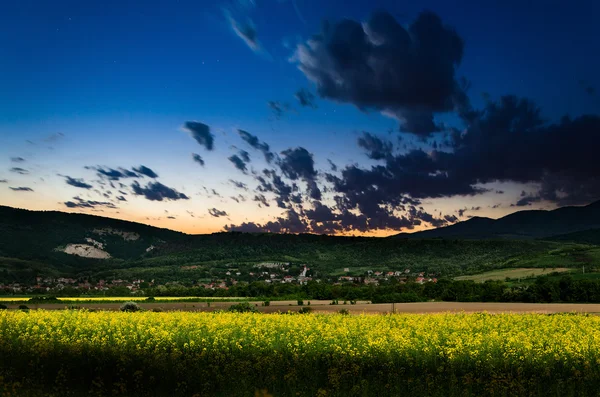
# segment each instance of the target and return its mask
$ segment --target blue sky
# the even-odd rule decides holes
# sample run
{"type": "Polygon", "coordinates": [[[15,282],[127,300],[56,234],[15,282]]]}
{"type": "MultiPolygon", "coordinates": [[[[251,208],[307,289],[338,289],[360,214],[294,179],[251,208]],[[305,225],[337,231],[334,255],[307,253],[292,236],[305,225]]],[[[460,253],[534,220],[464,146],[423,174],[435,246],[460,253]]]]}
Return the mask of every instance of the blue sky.
{"type": "MultiPolygon", "coordinates": [[[[436,133],[423,136],[398,129],[398,120],[382,115],[376,104],[361,111],[353,101],[321,93],[318,82],[302,71],[293,55],[329,20],[332,26],[344,18],[365,23],[374,11],[384,10],[403,26],[409,26],[425,9],[436,13],[446,26],[453,27],[464,42],[463,57],[454,70],[456,80],[464,76],[471,84],[467,92],[472,108],[479,109],[507,94],[533,99],[547,123],[558,123],[563,115],[599,114],[600,55],[596,20],[600,7],[595,1],[580,1],[576,7],[560,1],[425,2],[274,0],[204,1],[94,1],[59,1],[49,2],[21,1],[3,5],[0,21],[0,176],[0,204],[30,208],[95,212],[198,233],[222,230],[224,225],[247,223],[261,226],[282,216],[288,220],[291,208],[310,224],[310,219],[302,211],[316,205],[305,193],[304,181],[288,179],[290,185],[296,182],[303,195],[301,209],[293,204],[260,206],[253,200],[256,178],[268,164],[239,137],[237,129],[246,130],[268,144],[274,153],[301,146],[311,153],[324,196],[319,200],[338,214],[343,211],[334,198],[347,193],[327,188],[328,158],[341,168],[354,164],[367,170],[380,160],[369,159],[356,141],[365,131],[392,142],[397,156],[416,148],[428,151],[436,133]],[[130,200],[107,206],[69,208],[63,205],[74,197],[108,204],[116,199],[65,184],[65,176],[101,181],[94,171],[84,166],[132,167],[144,164],[160,175],[159,182],[188,196],[188,200],[149,200],[128,190],[130,200]],[[215,136],[214,151],[199,146],[181,126],[193,120],[206,124],[215,136]],[[248,151],[252,158],[247,175],[239,172],[227,158],[240,149],[248,151]],[[315,95],[315,108],[301,106],[293,95],[302,88],[315,95]],[[228,180],[247,182],[250,191],[237,191],[228,180]],[[252,30],[250,43],[235,31],[235,27],[252,30]],[[210,207],[228,212],[227,218],[208,215],[210,207]],[[191,152],[203,155],[205,167],[191,161],[191,152]],[[278,116],[268,104],[271,100],[287,111],[278,116]],[[241,194],[248,198],[240,204],[226,197],[241,194]],[[207,194],[204,187],[218,191],[221,197],[207,194]],[[30,187],[34,192],[13,190],[9,187],[30,187]],[[24,175],[10,170],[16,167],[29,171],[24,175]],[[18,165],[10,159],[17,157],[26,160],[18,165]]],[[[458,209],[481,207],[469,214],[497,217],[517,209],[511,206],[524,197],[534,197],[528,208],[549,208],[564,204],[563,193],[550,197],[537,194],[542,177],[526,180],[511,175],[474,176],[486,186],[504,186],[482,193],[420,195],[417,207],[434,216],[457,216],[458,209]]],[[[404,227],[376,227],[376,221],[370,227],[328,229],[340,233],[390,234],[404,227]]],[[[435,121],[443,121],[447,127],[466,128],[455,108],[435,113],[435,121]]],[[[396,206],[395,217],[407,216],[396,200],[381,200],[380,207],[396,206]]],[[[418,216],[407,231],[437,226],[418,216]]],[[[592,188],[571,203],[584,204],[596,190],[592,188]]],[[[359,216],[362,210],[356,202],[346,209],[359,216]]],[[[541,172],[548,178],[550,166],[541,163],[541,172]]],[[[563,183],[567,186],[580,177],[579,173],[563,183]]]]}

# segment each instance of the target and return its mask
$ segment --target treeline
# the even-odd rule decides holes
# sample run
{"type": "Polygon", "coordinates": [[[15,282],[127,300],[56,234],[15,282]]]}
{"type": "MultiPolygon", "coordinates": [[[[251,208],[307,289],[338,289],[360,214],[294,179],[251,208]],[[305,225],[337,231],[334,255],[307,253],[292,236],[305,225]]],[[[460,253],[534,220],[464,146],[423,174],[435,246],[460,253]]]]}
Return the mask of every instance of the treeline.
{"type": "MultiPolygon", "coordinates": [[[[305,285],[289,284],[275,284],[262,282],[240,283],[231,286],[227,289],[206,289],[202,287],[170,286],[161,286],[157,288],[145,288],[138,292],[149,297],[181,296],[214,297],[247,297],[260,299],[283,300],[294,299],[341,300],[348,301],[365,300],[377,303],[436,301],[479,302],[574,303],[600,303],[600,279],[574,279],[569,274],[558,277],[538,277],[533,284],[515,287],[503,281],[489,281],[482,283],[476,283],[472,281],[457,281],[443,278],[436,283],[400,283],[393,280],[381,285],[334,284],[319,282],[310,282],[305,285]]],[[[103,292],[86,292],[84,296],[130,296],[130,291],[124,287],[115,287],[103,292]]],[[[49,293],[56,296],[73,297],[83,295],[81,290],[68,287],[49,293]]]]}

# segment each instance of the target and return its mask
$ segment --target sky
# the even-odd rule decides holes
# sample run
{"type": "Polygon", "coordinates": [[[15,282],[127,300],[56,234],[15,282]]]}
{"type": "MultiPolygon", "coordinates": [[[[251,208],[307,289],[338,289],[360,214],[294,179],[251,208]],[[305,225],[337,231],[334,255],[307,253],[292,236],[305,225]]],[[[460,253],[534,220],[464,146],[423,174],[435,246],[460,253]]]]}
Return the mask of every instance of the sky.
{"type": "Polygon", "coordinates": [[[23,1],[4,3],[0,15],[0,204],[35,210],[56,210],[108,216],[193,233],[232,231],[384,236],[445,226],[477,216],[496,218],[523,209],[550,209],[570,205],[585,205],[600,199],[600,72],[600,31],[596,21],[600,2],[581,0],[575,5],[562,1],[364,1],[268,0],[186,1],[23,1]]]}

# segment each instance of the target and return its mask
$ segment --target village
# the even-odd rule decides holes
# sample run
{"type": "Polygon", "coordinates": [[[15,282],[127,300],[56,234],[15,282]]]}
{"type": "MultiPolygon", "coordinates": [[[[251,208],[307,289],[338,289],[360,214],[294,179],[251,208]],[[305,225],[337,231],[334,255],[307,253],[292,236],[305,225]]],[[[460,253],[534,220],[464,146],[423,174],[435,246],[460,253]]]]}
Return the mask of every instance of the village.
{"type": "MultiPolygon", "coordinates": [[[[394,279],[397,283],[407,283],[412,282],[420,284],[437,282],[437,275],[420,272],[412,272],[410,268],[402,271],[380,271],[368,270],[359,274],[349,268],[343,268],[343,275],[339,276],[322,275],[312,271],[308,264],[292,265],[287,262],[263,262],[252,266],[248,271],[232,266],[220,270],[209,280],[201,279],[186,283],[171,281],[160,282],[155,280],[133,279],[128,280],[119,278],[94,280],[89,278],[47,277],[36,277],[29,283],[24,282],[0,283],[0,294],[20,294],[76,291],[80,293],[104,293],[108,291],[135,294],[143,294],[143,290],[149,288],[167,288],[184,284],[188,287],[200,287],[208,290],[227,289],[231,286],[239,283],[262,282],[269,284],[293,284],[304,285],[311,281],[329,283],[334,285],[351,284],[377,285],[394,279]]],[[[193,270],[197,267],[186,266],[182,270],[193,270]]]]}

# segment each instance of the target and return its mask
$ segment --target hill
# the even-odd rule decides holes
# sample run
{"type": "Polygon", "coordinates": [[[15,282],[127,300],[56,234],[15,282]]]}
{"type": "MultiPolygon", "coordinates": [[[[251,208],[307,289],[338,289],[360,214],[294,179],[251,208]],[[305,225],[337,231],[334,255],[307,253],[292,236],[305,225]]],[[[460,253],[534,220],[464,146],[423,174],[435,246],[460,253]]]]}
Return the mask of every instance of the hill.
{"type": "Polygon", "coordinates": [[[261,262],[289,262],[293,265],[307,264],[320,275],[363,274],[366,270],[381,271],[409,269],[451,276],[507,267],[566,267],[579,266],[580,261],[591,262],[590,246],[561,242],[530,240],[409,239],[277,234],[219,233],[203,235],[190,235],[140,224],[96,216],[53,211],[43,212],[0,207],[0,282],[8,280],[29,280],[36,275],[83,276],[105,278],[141,278],[168,281],[196,280],[223,275],[227,270],[253,266],[261,262]]]}
{"type": "Polygon", "coordinates": [[[580,207],[564,207],[549,211],[543,210],[528,210],[516,212],[496,220],[488,218],[475,217],[468,220],[449,226],[410,234],[404,233],[394,236],[400,238],[443,238],[466,239],[548,239],[554,236],[563,235],[587,230],[600,228],[600,200],[589,205],[580,207]]]}

